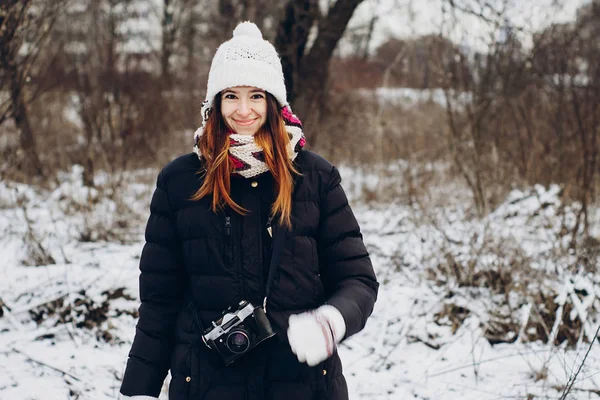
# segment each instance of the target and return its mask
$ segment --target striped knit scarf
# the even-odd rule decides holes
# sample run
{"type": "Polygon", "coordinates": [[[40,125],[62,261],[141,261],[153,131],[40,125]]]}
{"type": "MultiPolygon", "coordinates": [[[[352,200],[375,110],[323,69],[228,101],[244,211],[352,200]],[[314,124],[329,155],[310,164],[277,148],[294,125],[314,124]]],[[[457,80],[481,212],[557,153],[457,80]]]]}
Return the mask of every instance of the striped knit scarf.
{"type": "MultiPolygon", "coordinates": [[[[236,134],[232,132],[230,136],[229,158],[235,169],[234,172],[246,178],[251,178],[261,174],[269,170],[264,160],[264,153],[262,148],[255,143],[253,136],[236,134]]],[[[299,119],[293,114],[288,105],[281,108],[281,114],[284,120],[286,128],[290,141],[288,145],[288,155],[292,161],[295,159],[299,151],[305,146],[306,142],[302,129],[302,125],[299,119]]],[[[199,149],[199,141],[203,131],[203,126],[196,131],[194,136],[195,140],[194,151],[201,160],[202,156],[199,149]]]]}

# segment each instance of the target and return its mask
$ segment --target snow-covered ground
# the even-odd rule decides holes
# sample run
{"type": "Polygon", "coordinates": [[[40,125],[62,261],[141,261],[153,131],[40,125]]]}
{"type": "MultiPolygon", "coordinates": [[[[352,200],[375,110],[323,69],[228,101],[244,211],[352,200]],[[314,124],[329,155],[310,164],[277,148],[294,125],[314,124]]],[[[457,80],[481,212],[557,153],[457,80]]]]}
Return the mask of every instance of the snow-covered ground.
{"type": "MultiPolygon", "coordinates": [[[[359,202],[362,185],[376,178],[355,170],[341,168],[381,284],[379,299],[365,330],[342,344],[340,350],[352,399],[439,399],[560,398],[562,389],[580,365],[599,322],[600,288],[598,274],[583,265],[570,250],[563,230],[573,226],[576,208],[561,203],[559,187],[539,188],[511,192],[504,203],[483,220],[468,217],[467,204],[455,194],[465,191],[450,182],[434,191],[447,202],[420,208],[399,203],[366,205],[359,202]],[[536,328],[541,329],[536,315],[549,315],[555,304],[563,317],[548,323],[546,337],[560,337],[565,321],[585,321],[580,328],[583,333],[572,347],[565,341],[557,346],[536,339],[536,328]],[[537,300],[540,293],[547,294],[546,304],[537,300]],[[511,289],[507,295],[498,286],[509,285],[511,289]],[[510,310],[514,319],[498,316],[510,310]],[[490,337],[502,338],[490,345],[490,337]]],[[[78,185],[80,171],[76,167],[52,193],[8,182],[0,182],[0,300],[3,305],[0,320],[0,400],[116,399],[126,357],[133,338],[137,305],[137,265],[143,242],[143,228],[156,171],[143,171],[123,177],[128,184],[120,191],[109,176],[99,177],[100,191],[89,191],[78,185]]],[[[597,343],[591,350],[569,396],[578,399],[597,398],[600,392],[600,347],[597,343]]]]}

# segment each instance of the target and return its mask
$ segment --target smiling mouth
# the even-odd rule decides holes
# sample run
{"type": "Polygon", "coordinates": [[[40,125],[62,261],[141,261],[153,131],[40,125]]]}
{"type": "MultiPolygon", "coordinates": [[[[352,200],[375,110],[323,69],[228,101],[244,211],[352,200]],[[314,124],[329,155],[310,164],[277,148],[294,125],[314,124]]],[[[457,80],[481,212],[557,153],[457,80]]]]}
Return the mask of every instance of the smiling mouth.
{"type": "Polygon", "coordinates": [[[242,121],[238,120],[234,120],[235,123],[239,125],[246,126],[253,124],[256,120],[257,119],[252,119],[250,120],[246,120],[242,121]]]}

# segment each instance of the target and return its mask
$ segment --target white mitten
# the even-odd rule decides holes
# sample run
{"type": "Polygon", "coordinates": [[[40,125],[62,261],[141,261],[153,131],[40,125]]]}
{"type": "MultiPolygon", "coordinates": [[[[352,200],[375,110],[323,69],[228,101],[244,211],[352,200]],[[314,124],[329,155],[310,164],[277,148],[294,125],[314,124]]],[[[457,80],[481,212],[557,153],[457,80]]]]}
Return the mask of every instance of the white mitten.
{"type": "Polygon", "coordinates": [[[305,362],[310,366],[314,366],[330,357],[334,352],[337,344],[343,339],[346,329],[346,325],[342,315],[336,308],[330,305],[324,305],[316,309],[296,315],[291,315],[289,319],[289,327],[287,333],[290,346],[293,352],[298,358],[299,362],[305,362]]]}
{"type": "Polygon", "coordinates": [[[129,396],[121,395],[119,398],[119,400],[158,400],[158,398],[150,396],[142,395],[129,396]]]}

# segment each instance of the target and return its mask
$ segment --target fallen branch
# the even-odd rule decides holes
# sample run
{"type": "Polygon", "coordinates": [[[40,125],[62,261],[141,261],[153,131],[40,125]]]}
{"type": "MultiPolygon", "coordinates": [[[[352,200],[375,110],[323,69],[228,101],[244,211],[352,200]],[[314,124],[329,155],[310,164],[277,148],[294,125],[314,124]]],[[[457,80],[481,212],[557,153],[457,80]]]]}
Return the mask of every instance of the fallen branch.
{"type": "Polygon", "coordinates": [[[522,341],[525,334],[526,328],[530,318],[533,305],[531,302],[524,306],[524,308],[523,317],[522,317],[520,330],[519,330],[517,338],[515,342],[515,344],[520,344],[522,341]]]}
{"type": "Polygon", "coordinates": [[[98,276],[94,276],[93,278],[84,283],[76,285],[72,290],[67,290],[63,292],[60,292],[46,298],[19,308],[12,311],[13,316],[14,315],[22,313],[27,312],[41,306],[58,301],[72,294],[79,293],[81,290],[86,291],[94,285],[98,280],[98,276]]]}
{"type": "Polygon", "coordinates": [[[560,400],[566,400],[566,397],[572,389],[577,377],[581,371],[590,352],[592,348],[594,343],[597,339],[600,332],[600,324],[595,333],[594,338],[589,345],[586,353],[574,376],[570,377],[566,385],[560,398],[560,400]]]}
{"type": "Polygon", "coordinates": [[[22,332],[24,331],[24,328],[20,322],[18,321],[13,317],[11,308],[0,298],[0,317],[4,317],[17,331],[22,332]]]}
{"type": "Polygon", "coordinates": [[[44,305],[52,303],[58,301],[66,297],[70,294],[69,291],[58,294],[52,296],[28,305],[20,308],[13,311],[13,314],[19,314],[27,312],[44,305]]]}
{"type": "Polygon", "coordinates": [[[571,283],[567,280],[562,292],[557,296],[556,302],[558,305],[556,312],[555,320],[547,342],[549,349],[553,346],[558,333],[559,328],[563,317],[563,312],[566,301],[568,296],[573,290],[571,283]]]}
{"type": "MultiPolygon", "coordinates": [[[[531,354],[545,353],[549,350],[536,350],[525,353],[519,352],[490,358],[478,361],[476,364],[480,367],[482,364],[492,362],[497,360],[526,355],[531,354]]],[[[473,364],[467,364],[454,367],[431,374],[427,374],[425,378],[432,378],[440,376],[460,370],[473,367],[473,364]]]]}
{"type": "MultiPolygon", "coordinates": [[[[569,295],[573,305],[575,311],[579,317],[582,324],[582,328],[583,332],[590,342],[594,341],[595,337],[592,336],[592,330],[593,328],[589,325],[587,320],[588,314],[587,310],[574,291],[572,291],[569,295]]],[[[584,335],[580,333],[580,340],[582,340],[584,335]]]]}
{"type": "Polygon", "coordinates": [[[81,383],[81,379],[67,372],[43,362],[35,359],[21,351],[13,347],[11,350],[26,357],[29,360],[37,364],[51,369],[62,374],[71,378],[81,383]]]}
{"type": "MultiPolygon", "coordinates": [[[[60,325],[47,329],[45,329],[43,333],[42,333],[37,330],[32,331],[29,329],[19,333],[19,335],[13,335],[13,338],[2,341],[0,339],[0,354],[8,354],[17,343],[27,343],[33,340],[37,340],[43,335],[56,335],[60,333],[65,329],[65,325],[60,325]]],[[[0,336],[0,337],[4,340],[6,335],[0,336]]]]}
{"type": "MultiPolygon", "coordinates": [[[[572,388],[572,390],[584,392],[592,393],[597,395],[600,396],[600,389],[594,389],[576,388],[572,388]]],[[[553,387],[557,390],[562,390],[565,388],[560,386],[558,386],[553,387]]]]}

